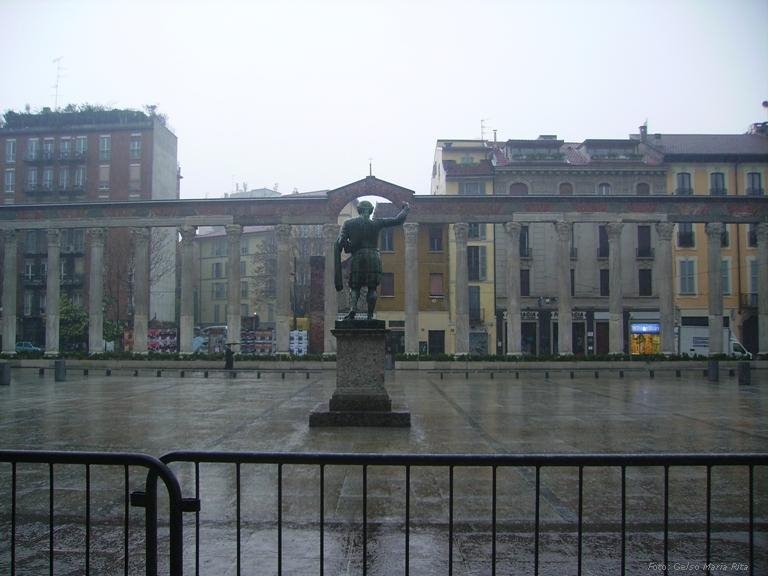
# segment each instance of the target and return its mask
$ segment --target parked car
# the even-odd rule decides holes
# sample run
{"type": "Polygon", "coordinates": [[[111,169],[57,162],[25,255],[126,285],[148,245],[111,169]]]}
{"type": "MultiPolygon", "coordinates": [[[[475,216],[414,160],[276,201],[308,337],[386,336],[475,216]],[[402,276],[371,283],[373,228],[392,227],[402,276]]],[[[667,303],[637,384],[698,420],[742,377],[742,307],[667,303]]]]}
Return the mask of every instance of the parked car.
{"type": "Polygon", "coordinates": [[[30,352],[37,353],[44,351],[40,348],[27,341],[21,341],[16,343],[16,353],[25,352],[30,352]]]}

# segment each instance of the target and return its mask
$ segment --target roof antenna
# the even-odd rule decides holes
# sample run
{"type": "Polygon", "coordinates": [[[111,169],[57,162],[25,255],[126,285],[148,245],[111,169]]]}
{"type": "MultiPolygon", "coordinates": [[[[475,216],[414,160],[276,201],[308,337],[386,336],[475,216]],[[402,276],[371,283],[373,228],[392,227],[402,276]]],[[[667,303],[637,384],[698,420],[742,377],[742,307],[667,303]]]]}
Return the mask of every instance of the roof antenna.
{"type": "Polygon", "coordinates": [[[369,157],[369,176],[371,177],[373,176],[372,171],[372,157],[369,157]]]}
{"type": "Polygon", "coordinates": [[[58,105],[59,89],[62,69],[61,65],[61,61],[63,57],[58,57],[52,60],[57,65],[56,74],[56,81],[54,86],[55,90],[55,94],[54,111],[58,111],[58,105]]]}

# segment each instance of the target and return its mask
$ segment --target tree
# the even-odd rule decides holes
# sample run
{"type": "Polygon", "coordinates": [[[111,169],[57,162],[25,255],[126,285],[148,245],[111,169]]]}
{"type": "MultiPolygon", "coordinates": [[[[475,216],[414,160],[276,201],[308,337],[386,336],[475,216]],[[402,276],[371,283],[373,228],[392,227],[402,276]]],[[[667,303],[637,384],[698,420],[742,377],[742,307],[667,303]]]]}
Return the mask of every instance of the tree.
{"type": "Polygon", "coordinates": [[[59,320],[60,340],[59,345],[62,350],[69,350],[84,347],[87,341],[88,325],[88,315],[85,309],[81,306],[74,304],[68,297],[61,297],[59,305],[60,322],[59,320]]]}

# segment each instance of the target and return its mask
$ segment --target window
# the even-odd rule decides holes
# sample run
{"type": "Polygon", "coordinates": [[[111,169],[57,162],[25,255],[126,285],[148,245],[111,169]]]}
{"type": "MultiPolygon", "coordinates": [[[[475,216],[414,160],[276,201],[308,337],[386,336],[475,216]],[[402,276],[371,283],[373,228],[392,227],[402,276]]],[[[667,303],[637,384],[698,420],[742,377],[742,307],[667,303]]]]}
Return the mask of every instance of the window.
{"type": "Polygon", "coordinates": [[[87,153],[87,136],[77,136],[75,143],[75,151],[78,158],[83,158],[87,153]]]}
{"type": "Polygon", "coordinates": [[[381,296],[386,297],[394,297],[395,293],[394,286],[394,273],[390,272],[382,272],[380,287],[381,285],[380,292],[381,296]]]}
{"type": "Polygon", "coordinates": [[[748,247],[757,247],[757,223],[750,223],[748,230],[748,247]]]}
{"type": "Polygon", "coordinates": [[[443,251],[443,231],[442,226],[436,225],[429,225],[429,251],[434,252],[439,252],[443,251]]]}
{"type": "Polygon", "coordinates": [[[218,282],[213,283],[213,299],[222,299],[226,297],[226,283],[218,282]]]}
{"type": "Polygon", "coordinates": [[[520,269],[520,296],[530,296],[530,269],[520,269]]]}
{"type": "Polygon", "coordinates": [[[68,167],[64,166],[59,167],[58,177],[59,185],[59,189],[63,190],[67,189],[69,181],[69,171],[68,167]]]}
{"type": "Polygon", "coordinates": [[[47,190],[51,190],[53,187],[53,167],[47,166],[43,169],[42,180],[42,185],[43,189],[47,190]]]}
{"type": "Polygon", "coordinates": [[[610,195],[611,193],[611,187],[610,183],[603,182],[598,185],[598,195],[610,195]]]}
{"type": "Polygon", "coordinates": [[[609,245],[607,233],[607,227],[604,225],[598,225],[598,251],[597,258],[608,258],[609,254],[609,245]]]}
{"type": "Polygon", "coordinates": [[[5,163],[14,163],[16,160],[16,140],[10,139],[5,141],[5,163]]]}
{"type": "Polygon", "coordinates": [[[46,312],[47,302],[47,295],[44,293],[40,294],[39,294],[38,298],[39,314],[43,316],[46,312]]]}
{"type": "Polygon", "coordinates": [[[609,269],[600,269],[599,274],[600,272],[600,296],[609,296],[609,269]]]}
{"type": "Polygon", "coordinates": [[[212,252],[214,256],[222,256],[226,255],[226,245],[224,240],[215,240],[212,247],[212,252]]]}
{"type": "Polygon", "coordinates": [[[638,269],[638,279],[639,283],[638,292],[639,296],[652,296],[652,269],[638,269]]]}
{"type": "Polygon", "coordinates": [[[679,293],[682,294],[692,295],[696,293],[695,282],[695,260],[691,259],[681,259],[679,262],[679,293]]]}
{"type": "Polygon", "coordinates": [[[8,168],[5,170],[4,183],[4,191],[7,193],[15,193],[15,168],[8,168]]]}
{"type": "Polygon", "coordinates": [[[523,183],[512,183],[509,188],[509,194],[512,196],[525,196],[529,193],[527,184],[523,183]]]}
{"type": "Polygon", "coordinates": [[[137,191],[141,189],[141,168],[140,164],[130,164],[129,167],[129,191],[137,191]]]}
{"type": "Polygon", "coordinates": [[[764,192],[762,185],[762,174],[759,172],[748,172],[747,175],[747,181],[746,194],[753,196],[762,196],[764,192]]]}
{"type": "Polygon", "coordinates": [[[637,230],[637,258],[648,258],[653,255],[651,245],[651,228],[647,225],[638,225],[637,230]]]}
{"type": "Polygon", "coordinates": [[[245,318],[249,315],[248,304],[241,304],[240,311],[241,317],[245,318]]]}
{"type": "Polygon", "coordinates": [[[27,189],[33,190],[37,188],[38,182],[38,175],[37,168],[33,167],[29,167],[27,171],[27,189]]]}
{"type": "Polygon", "coordinates": [[[43,142],[43,159],[48,160],[52,160],[54,157],[54,140],[51,138],[46,138],[43,142]]]}
{"type": "Polygon", "coordinates": [[[687,172],[680,172],[676,174],[677,183],[676,194],[681,195],[691,195],[693,192],[691,184],[691,174],[687,172]]]}
{"type": "Polygon", "coordinates": [[[38,159],[39,155],[39,140],[36,138],[32,138],[27,141],[27,158],[30,160],[34,160],[38,159]]]}
{"type": "Polygon", "coordinates": [[[564,196],[568,196],[573,195],[574,190],[572,184],[567,182],[559,183],[559,195],[564,196]]]}
{"type": "Polygon", "coordinates": [[[721,259],[721,289],[722,293],[727,295],[731,294],[730,271],[730,259],[721,259]]]}
{"type": "Polygon", "coordinates": [[[475,240],[482,240],[486,239],[486,228],[485,224],[470,223],[468,226],[468,238],[475,240]]]}
{"type": "Polygon", "coordinates": [[[486,246],[470,246],[467,248],[468,280],[471,281],[485,281],[487,273],[486,250],[486,246]]]}
{"type": "Polygon", "coordinates": [[[429,281],[430,297],[444,297],[443,273],[429,273],[429,281]]]}
{"type": "Polygon", "coordinates": [[[240,276],[243,277],[246,275],[246,262],[242,260],[240,262],[240,276]]]}
{"type": "Polygon", "coordinates": [[[695,233],[694,228],[692,223],[678,223],[678,247],[684,247],[691,248],[695,246],[695,233]]]}
{"type": "Polygon", "coordinates": [[[223,264],[220,262],[216,262],[212,263],[212,277],[215,278],[222,278],[223,276],[223,264]]]}
{"type": "Polygon", "coordinates": [[[69,159],[72,154],[72,145],[71,139],[67,137],[60,140],[60,153],[59,155],[61,159],[69,159]]]}
{"type": "Polygon", "coordinates": [[[33,293],[30,291],[24,291],[24,297],[23,316],[30,316],[32,312],[32,307],[33,293]]]}
{"type": "Polygon", "coordinates": [[[531,258],[531,251],[529,241],[529,227],[526,225],[521,226],[519,241],[519,256],[522,258],[531,258]]]}
{"type": "Polygon", "coordinates": [[[220,321],[220,305],[215,303],[214,308],[214,323],[219,323],[220,321]]]}
{"type": "Polygon", "coordinates": [[[485,182],[459,182],[459,195],[485,195],[485,182]]]}
{"type": "Polygon", "coordinates": [[[394,233],[394,228],[383,228],[380,233],[379,245],[382,252],[394,252],[394,243],[393,239],[394,233]]]}
{"type": "Polygon", "coordinates": [[[724,223],[721,235],[721,247],[729,247],[730,243],[730,238],[728,225],[724,223]]]}
{"type": "Polygon", "coordinates": [[[639,196],[646,196],[650,195],[650,185],[647,183],[641,182],[643,183],[638,183],[636,187],[636,194],[639,196]]]}
{"type": "Polygon", "coordinates": [[[575,296],[575,269],[570,269],[570,293],[572,297],[575,296]]]}
{"type": "Polygon", "coordinates": [[[750,294],[758,294],[758,260],[754,259],[750,259],[749,262],[750,286],[750,294]]]}
{"type": "Polygon", "coordinates": [[[78,166],[75,171],[74,180],[74,187],[81,189],[85,187],[85,166],[78,166]]]}
{"type": "Polygon", "coordinates": [[[480,302],[480,286],[468,286],[469,300],[468,304],[469,308],[469,321],[476,323],[482,321],[482,314],[480,302]]]}
{"type": "Polygon", "coordinates": [[[111,160],[111,136],[107,135],[103,135],[99,137],[99,161],[107,161],[111,160]]]}
{"type": "Polygon", "coordinates": [[[241,291],[240,289],[241,298],[247,298],[249,290],[248,289],[248,281],[241,281],[241,291]]]}
{"type": "Polygon", "coordinates": [[[720,172],[714,172],[710,174],[710,195],[717,195],[719,196],[728,194],[725,185],[725,177],[724,173],[720,172]]]}
{"type": "Polygon", "coordinates": [[[141,151],[142,147],[141,136],[140,134],[135,134],[131,136],[129,151],[129,155],[131,160],[136,160],[141,158],[141,151]]]}
{"type": "Polygon", "coordinates": [[[98,173],[99,175],[99,182],[98,186],[99,190],[108,190],[110,187],[110,165],[100,165],[98,173]]]}

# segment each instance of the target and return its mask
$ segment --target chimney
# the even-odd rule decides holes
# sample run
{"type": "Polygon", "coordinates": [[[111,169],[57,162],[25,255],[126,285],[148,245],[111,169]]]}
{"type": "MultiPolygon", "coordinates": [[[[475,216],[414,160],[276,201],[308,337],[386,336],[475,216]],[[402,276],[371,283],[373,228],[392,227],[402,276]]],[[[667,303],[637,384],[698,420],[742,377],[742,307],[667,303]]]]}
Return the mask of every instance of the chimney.
{"type": "Polygon", "coordinates": [[[648,127],[647,122],[645,123],[639,127],[641,141],[645,142],[647,138],[648,127]]]}

